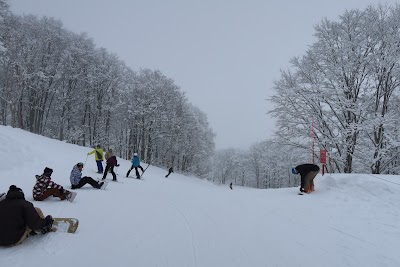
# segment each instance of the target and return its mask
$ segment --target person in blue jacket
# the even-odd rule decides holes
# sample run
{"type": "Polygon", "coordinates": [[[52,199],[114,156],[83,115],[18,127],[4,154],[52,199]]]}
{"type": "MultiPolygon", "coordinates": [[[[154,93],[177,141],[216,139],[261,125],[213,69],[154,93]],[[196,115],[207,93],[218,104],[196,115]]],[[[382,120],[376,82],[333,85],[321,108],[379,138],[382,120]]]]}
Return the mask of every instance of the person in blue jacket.
{"type": "Polygon", "coordinates": [[[139,167],[141,170],[143,175],[144,170],[140,165],[140,160],[137,153],[134,153],[134,156],[131,162],[132,162],[132,166],[131,167],[128,171],[126,175],[126,177],[128,177],[132,169],[135,168],[136,176],[137,179],[140,179],[140,177],[138,169],[139,167]]]}

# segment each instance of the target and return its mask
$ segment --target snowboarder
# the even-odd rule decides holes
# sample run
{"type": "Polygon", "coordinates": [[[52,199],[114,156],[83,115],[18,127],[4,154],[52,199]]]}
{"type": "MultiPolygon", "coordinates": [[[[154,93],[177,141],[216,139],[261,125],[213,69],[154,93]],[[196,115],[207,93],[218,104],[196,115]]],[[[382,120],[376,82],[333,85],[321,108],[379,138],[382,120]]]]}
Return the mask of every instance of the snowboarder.
{"type": "Polygon", "coordinates": [[[115,172],[114,171],[114,167],[116,166],[118,167],[116,156],[113,154],[111,149],[110,148],[106,155],[107,160],[107,164],[104,172],[102,180],[105,180],[107,175],[108,171],[110,171],[113,177],[113,181],[117,181],[115,172]]]}
{"type": "Polygon", "coordinates": [[[40,231],[44,234],[50,231],[53,223],[53,218],[49,215],[45,217],[39,208],[35,208],[31,202],[25,200],[24,194],[22,190],[14,185],[11,185],[5,199],[0,202],[0,246],[9,246],[21,244],[29,235],[36,235],[36,230],[40,231]]]}
{"type": "Polygon", "coordinates": [[[82,172],[84,164],[80,162],[75,165],[74,166],[71,172],[70,177],[71,187],[72,189],[76,189],[80,188],[86,184],[89,184],[98,189],[104,189],[108,183],[104,182],[98,182],[96,181],[92,178],[87,176],[83,177],[82,176],[82,172]]]}
{"type": "Polygon", "coordinates": [[[292,173],[294,174],[298,174],[298,172],[301,176],[301,182],[300,191],[306,193],[310,193],[315,190],[314,189],[314,184],[313,180],[317,174],[318,174],[320,169],[318,165],[312,164],[302,164],[292,168],[292,173]]]}
{"type": "Polygon", "coordinates": [[[230,185],[230,189],[233,190],[233,183],[231,181],[230,185]]]}
{"type": "Polygon", "coordinates": [[[140,168],[142,172],[142,174],[144,173],[144,169],[140,166],[140,160],[137,153],[135,151],[134,156],[131,162],[132,162],[132,166],[131,167],[128,171],[126,175],[126,177],[128,177],[132,169],[135,168],[136,176],[137,179],[140,179],[140,177],[139,173],[138,168],[140,168]]]}
{"type": "Polygon", "coordinates": [[[173,167],[170,167],[168,171],[168,173],[165,177],[167,178],[172,172],[173,174],[173,167]]]}
{"type": "Polygon", "coordinates": [[[54,171],[50,168],[46,167],[44,170],[42,175],[36,175],[36,183],[33,189],[33,199],[37,201],[41,201],[51,196],[55,197],[59,197],[62,201],[66,199],[71,201],[73,196],[73,195],[70,191],[66,190],[60,185],[56,183],[51,180],[51,176],[53,172],[54,171]]]}
{"type": "Polygon", "coordinates": [[[95,159],[97,164],[98,172],[96,173],[103,173],[103,165],[102,161],[104,160],[104,155],[103,150],[102,150],[100,145],[97,145],[95,149],[91,152],[90,152],[86,155],[91,155],[91,154],[95,153],[95,159]]]}

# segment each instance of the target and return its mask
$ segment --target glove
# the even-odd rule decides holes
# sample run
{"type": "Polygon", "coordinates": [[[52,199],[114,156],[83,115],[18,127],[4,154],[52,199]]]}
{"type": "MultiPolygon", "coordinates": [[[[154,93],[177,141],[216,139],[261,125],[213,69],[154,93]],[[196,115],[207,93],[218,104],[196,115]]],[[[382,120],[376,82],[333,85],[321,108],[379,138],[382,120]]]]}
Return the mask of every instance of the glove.
{"type": "Polygon", "coordinates": [[[118,164],[115,166],[119,167],[121,165],[118,164]]]}
{"type": "Polygon", "coordinates": [[[49,215],[45,217],[45,222],[46,222],[45,226],[41,229],[42,234],[45,234],[51,231],[52,225],[53,223],[53,219],[51,215],[49,215]]]}

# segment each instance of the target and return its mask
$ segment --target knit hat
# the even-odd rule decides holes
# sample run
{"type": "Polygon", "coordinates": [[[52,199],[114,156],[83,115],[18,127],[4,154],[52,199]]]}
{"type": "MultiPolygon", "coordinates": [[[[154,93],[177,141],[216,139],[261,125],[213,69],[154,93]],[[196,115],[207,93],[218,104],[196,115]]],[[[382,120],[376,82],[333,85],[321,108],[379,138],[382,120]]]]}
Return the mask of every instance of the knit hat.
{"type": "Polygon", "coordinates": [[[137,156],[138,156],[138,154],[136,152],[132,155],[137,156]]]}
{"type": "Polygon", "coordinates": [[[15,186],[16,185],[12,185],[9,187],[9,191],[8,192],[18,191],[22,192],[22,189],[15,186]]]}
{"type": "Polygon", "coordinates": [[[79,162],[78,164],[77,162],[77,167],[83,167],[85,165],[81,162],[79,162]]]}
{"type": "Polygon", "coordinates": [[[24,194],[21,188],[16,187],[15,185],[11,185],[9,188],[9,190],[6,197],[8,199],[24,199],[24,194]]]}
{"type": "Polygon", "coordinates": [[[50,175],[52,174],[53,170],[53,169],[46,167],[43,172],[43,174],[50,175]]]}

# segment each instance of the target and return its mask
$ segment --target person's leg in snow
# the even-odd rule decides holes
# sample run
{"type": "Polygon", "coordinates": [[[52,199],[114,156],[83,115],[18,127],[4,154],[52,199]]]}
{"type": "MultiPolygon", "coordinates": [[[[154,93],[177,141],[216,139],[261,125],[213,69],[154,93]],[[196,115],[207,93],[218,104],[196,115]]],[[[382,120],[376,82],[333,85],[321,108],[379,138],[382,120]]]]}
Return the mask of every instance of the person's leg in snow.
{"type": "Polygon", "coordinates": [[[77,189],[82,187],[87,184],[89,184],[93,187],[99,189],[100,189],[104,182],[100,182],[100,183],[94,180],[93,178],[85,176],[85,177],[82,178],[77,185],[72,185],[72,189],[77,189]]]}
{"type": "Polygon", "coordinates": [[[59,197],[61,200],[65,200],[66,198],[66,194],[68,191],[63,189],[53,188],[48,188],[43,194],[36,198],[33,198],[37,201],[42,201],[46,199],[51,196],[55,197],[59,197]]]}
{"type": "Polygon", "coordinates": [[[117,180],[116,175],[114,171],[114,166],[111,166],[109,169],[109,170],[111,173],[113,177],[113,181],[116,181],[117,180]]]}
{"type": "Polygon", "coordinates": [[[96,160],[97,165],[98,169],[98,173],[103,173],[103,165],[101,160],[96,160]]]}
{"type": "Polygon", "coordinates": [[[312,192],[314,188],[313,184],[313,180],[318,173],[318,171],[309,171],[311,172],[307,173],[305,177],[304,190],[305,193],[310,193],[312,192]]]}
{"type": "MultiPolygon", "coordinates": [[[[137,167],[135,167],[136,177],[138,179],[140,179],[140,177],[138,169],[140,167],[141,169],[141,166],[137,167]]],[[[143,167],[142,169],[142,174],[143,172],[143,167]]]]}
{"type": "Polygon", "coordinates": [[[127,178],[132,170],[133,170],[134,166],[132,165],[130,169],[128,171],[126,175],[127,178]]]}
{"type": "Polygon", "coordinates": [[[107,164],[104,172],[102,180],[105,180],[109,170],[111,167],[109,164],[107,164]]]}

